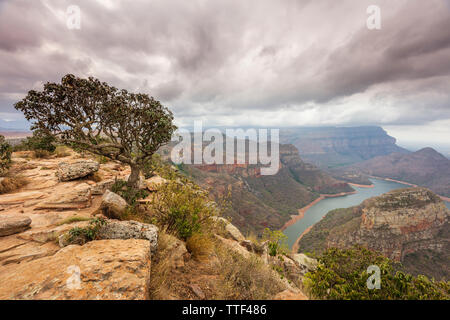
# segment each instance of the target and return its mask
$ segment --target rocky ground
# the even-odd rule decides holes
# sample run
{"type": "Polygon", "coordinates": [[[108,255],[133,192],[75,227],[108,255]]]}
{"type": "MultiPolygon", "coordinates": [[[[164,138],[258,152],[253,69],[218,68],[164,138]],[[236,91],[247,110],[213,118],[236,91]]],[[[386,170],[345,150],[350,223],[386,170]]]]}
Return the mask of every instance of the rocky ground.
{"type": "MultiPolygon", "coordinates": [[[[68,245],[65,240],[68,231],[75,227],[86,227],[93,216],[122,209],[123,205],[108,189],[116,179],[125,179],[130,172],[125,166],[112,162],[100,164],[92,159],[72,152],[66,157],[43,159],[33,159],[28,151],[13,153],[13,165],[11,172],[26,178],[29,184],[14,192],[0,195],[0,299],[211,299],[221,297],[217,292],[220,266],[220,255],[212,254],[205,260],[193,259],[188,251],[184,242],[160,232],[156,226],[132,221],[106,220],[99,233],[99,239],[82,245],[68,245]],[[171,288],[163,285],[165,278],[161,283],[161,260],[169,263],[168,269],[178,279],[171,288]],[[172,241],[158,242],[158,238],[172,241]]],[[[225,224],[224,234],[215,236],[217,246],[237,253],[245,259],[254,259],[263,263],[270,274],[270,279],[276,282],[273,299],[308,299],[301,290],[301,276],[316,263],[301,255],[276,259],[267,255],[267,247],[259,247],[255,251],[255,244],[243,237],[239,230],[226,221],[221,221],[225,224]],[[276,266],[284,272],[285,277],[280,277],[271,265],[276,266]]]]}

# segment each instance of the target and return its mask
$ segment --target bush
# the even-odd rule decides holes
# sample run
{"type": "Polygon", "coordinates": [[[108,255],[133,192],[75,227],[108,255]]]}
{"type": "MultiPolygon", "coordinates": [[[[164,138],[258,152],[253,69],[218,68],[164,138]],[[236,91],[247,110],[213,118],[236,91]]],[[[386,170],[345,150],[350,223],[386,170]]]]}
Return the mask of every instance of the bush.
{"type": "Polygon", "coordinates": [[[88,227],[83,228],[77,227],[70,229],[67,235],[67,242],[70,244],[75,244],[82,245],[97,238],[98,232],[102,226],[106,224],[106,220],[102,218],[93,218],[90,222],[88,227]]]}
{"type": "Polygon", "coordinates": [[[277,275],[260,259],[255,256],[251,256],[247,258],[236,252],[229,249],[221,248],[217,251],[219,261],[220,287],[217,298],[222,299],[245,300],[249,300],[272,299],[275,294],[280,292],[285,288],[277,275]]]}
{"type": "Polygon", "coordinates": [[[49,158],[52,154],[52,153],[46,150],[41,149],[37,149],[33,151],[33,156],[36,158],[40,159],[44,159],[49,158]]]}
{"type": "Polygon", "coordinates": [[[161,187],[150,205],[154,212],[158,224],[169,232],[177,235],[180,239],[185,240],[190,237],[195,233],[199,233],[204,225],[208,224],[210,220],[209,217],[217,214],[217,210],[215,206],[208,197],[208,193],[197,186],[192,184],[184,184],[174,181],[170,181],[169,183],[161,187]]]}
{"type": "Polygon", "coordinates": [[[71,155],[70,150],[69,148],[65,146],[59,145],[60,146],[56,146],[54,153],[55,153],[56,157],[60,158],[62,157],[66,157],[71,155]]]}
{"type": "Polygon", "coordinates": [[[0,178],[0,194],[3,194],[11,192],[19,189],[24,186],[29,182],[26,178],[19,176],[15,176],[13,177],[6,177],[0,178]]]}
{"type": "Polygon", "coordinates": [[[201,260],[208,257],[213,251],[213,243],[211,237],[205,234],[196,233],[187,239],[186,243],[186,247],[188,251],[192,254],[193,258],[198,259],[196,260],[201,260]]]}
{"type": "Polygon", "coordinates": [[[274,256],[278,254],[286,254],[288,250],[287,238],[288,237],[281,232],[282,231],[276,230],[272,231],[268,228],[267,227],[264,231],[263,235],[263,239],[267,240],[268,242],[269,255],[274,256]]]}
{"type": "Polygon", "coordinates": [[[37,151],[35,150],[45,151],[49,154],[53,153],[56,148],[55,144],[56,140],[53,136],[47,134],[39,130],[35,130],[32,136],[25,139],[13,149],[16,151],[37,151]]]}
{"type": "Polygon", "coordinates": [[[316,270],[305,275],[304,283],[310,294],[316,298],[323,299],[340,299],[363,300],[394,299],[398,300],[409,299],[450,299],[450,283],[445,281],[437,282],[434,279],[430,280],[424,276],[413,277],[400,271],[394,271],[399,269],[399,265],[378,253],[356,245],[353,249],[346,249],[328,248],[319,258],[319,264],[316,270]],[[371,265],[375,265],[380,268],[381,288],[369,290],[367,286],[367,279],[371,276],[367,272],[367,268],[371,265]]]}
{"type": "Polygon", "coordinates": [[[6,174],[11,164],[11,158],[12,148],[10,144],[6,142],[4,136],[0,135],[0,176],[6,174]]]}

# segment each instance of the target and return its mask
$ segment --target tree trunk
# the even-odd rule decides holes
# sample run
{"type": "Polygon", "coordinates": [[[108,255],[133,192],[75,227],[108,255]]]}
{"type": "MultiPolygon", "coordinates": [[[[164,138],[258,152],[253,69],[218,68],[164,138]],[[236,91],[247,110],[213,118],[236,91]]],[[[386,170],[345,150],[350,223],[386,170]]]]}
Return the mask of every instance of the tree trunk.
{"type": "Polygon", "coordinates": [[[136,165],[131,165],[131,173],[128,179],[128,186],[134,188],[134,189],[138,189],[139,188],[140,172],[141,171],[140,166],[136,165]]]}

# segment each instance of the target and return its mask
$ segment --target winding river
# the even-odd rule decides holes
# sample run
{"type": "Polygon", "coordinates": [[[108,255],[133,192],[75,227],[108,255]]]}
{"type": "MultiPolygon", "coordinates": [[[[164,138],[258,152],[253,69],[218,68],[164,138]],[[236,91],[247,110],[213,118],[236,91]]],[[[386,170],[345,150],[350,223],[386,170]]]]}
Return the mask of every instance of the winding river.
{"type": "MultiPolygon", "coordinates": [[[[284,234],[288,237],[288,243],[290,249],[301,234],[308,228],[321,220],[322,217],[331,210],[339,208],[345,208],[357,205],[368,198],[380,195],[394,189],[410,187],[407,185],[395,182],[371,178],[374,187],[370,188],[352,186],[357,191],[356,193],[339,197],[329,198],[324,199],[313,205],[304,213],[304,217],[284,230],[284,234]]],[[[450,203],[446,201],[446,206],[450,209],[450,203]]]]}

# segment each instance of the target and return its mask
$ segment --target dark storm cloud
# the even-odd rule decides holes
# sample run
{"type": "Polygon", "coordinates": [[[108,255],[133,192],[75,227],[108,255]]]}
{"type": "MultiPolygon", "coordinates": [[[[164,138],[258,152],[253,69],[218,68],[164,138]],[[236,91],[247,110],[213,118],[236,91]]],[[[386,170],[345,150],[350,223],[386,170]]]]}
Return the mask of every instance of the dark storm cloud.
{"type": "Polygon", "coordinates": [[[64,74],[71,73],[81,76],[95,76],[118,87],[149,93],[160,99],[174,111],[177,119],[183,122],[199,116],[214,123],[258,119],[260,123],[279,125],[289,124],[422,123],[450,118],[450,9],[446,0],[419,0],[377,1],[382,13],[382,30],[366,29],[366,8],[373,3],[368,0],[267,1],[263,0],[172,1],[163,0],[141,1],[84,0],[74,1],[49,0],[33,1],[0,1],[0,117],[13,111],[11,105],[30,89],[38,89],[47,81],[59,81],[64,74]],[[74,3],[81,8],[81,30],[69,30],[66,26],[66,8],[74,3]]]}

